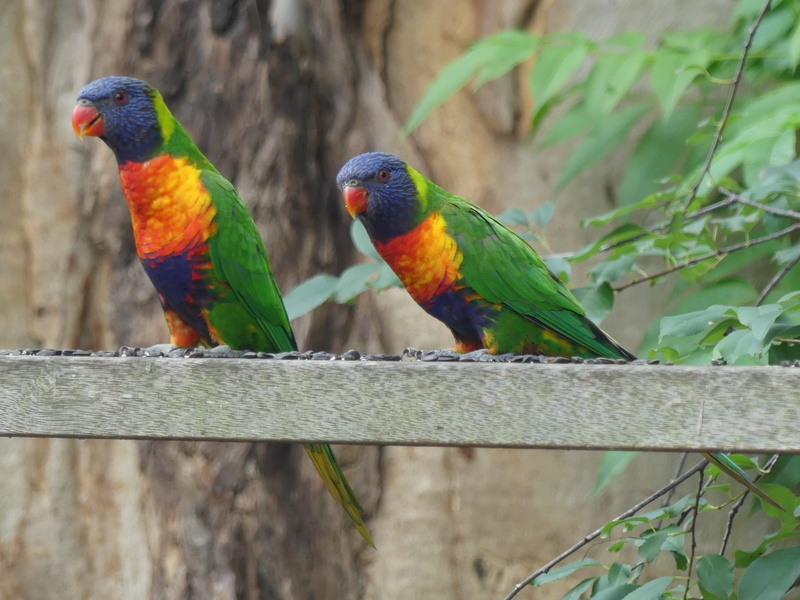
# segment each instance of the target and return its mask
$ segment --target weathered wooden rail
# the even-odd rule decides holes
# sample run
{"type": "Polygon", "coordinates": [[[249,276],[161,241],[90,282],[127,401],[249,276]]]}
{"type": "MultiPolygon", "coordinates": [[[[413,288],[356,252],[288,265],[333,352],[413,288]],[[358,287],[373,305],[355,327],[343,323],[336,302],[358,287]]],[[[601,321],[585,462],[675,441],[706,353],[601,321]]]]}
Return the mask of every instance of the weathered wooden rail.
{"type": "Polygon", "coordinates": [[[776,367],[702,367],[680,366],[334,361],[288,361],[278,360],[0,356],[0,436],[38,436],[95,438],[304,441],[368,444],[497,446],[504,447],[667,450],[736,450],[746,452],[800,452],[800,369],[776,367]]]}

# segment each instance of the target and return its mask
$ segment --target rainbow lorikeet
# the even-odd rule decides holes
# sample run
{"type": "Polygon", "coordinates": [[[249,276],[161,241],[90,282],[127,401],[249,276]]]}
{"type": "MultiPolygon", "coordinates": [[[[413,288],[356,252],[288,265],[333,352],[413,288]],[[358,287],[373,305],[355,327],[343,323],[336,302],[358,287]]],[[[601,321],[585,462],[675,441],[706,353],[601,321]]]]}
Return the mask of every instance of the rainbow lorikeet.
{"type": "MultiPolygon", "coordinates": [[[[275,352],[297,350],[296,342],[258,230],[233,185],[225,180],[198,148],[167,107],[160,93],[143,81],[126,77],[106,77],[92,82],[81,90],[71,120],[77,136],[98,136],[116,155],[122,188],[131,215],[137,253],[160,298],[170,333],[170,342],[178,347],[225,344],[234,349],[275,352]]],[[[340,502],[366,541],[375,546],[360,516],[363,511],[327,444],[308,444],[304,447],[332,496],[340,502]]]]}
{"type": "MultiPolygon", "coordinates": [[[[444,190],[393,155],[374,152],[357,156],[344,165],[337,177],[349,214],[362,222],[376,250],[397,275],[414,300],[427,312],[444,323],[452,332],[458,353],[486,349],[492,354],[523,353],[555,356],[635,360],[635,356],[619,345],[591,321],[576,298],[547,267],[539,255],[520,237],[481,208],[444,190]]],[[[771,504],[781,507],[762,490],[726,454],[715,453],[705,455],[721,468],[771,504]]]]}

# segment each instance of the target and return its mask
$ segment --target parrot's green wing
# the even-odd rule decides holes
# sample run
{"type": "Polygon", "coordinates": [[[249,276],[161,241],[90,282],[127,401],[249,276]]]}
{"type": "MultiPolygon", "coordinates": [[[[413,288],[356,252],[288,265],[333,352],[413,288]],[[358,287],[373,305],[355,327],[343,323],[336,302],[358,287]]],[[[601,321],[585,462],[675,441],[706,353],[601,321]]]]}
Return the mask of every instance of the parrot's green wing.
{"type": "Polygon", "coordinates": [[[460,269],[466,284],[488,301],[505,306],[540,326],[599,356],[605,357],[633,359],[634,357],[613,341],[585,316],[585,311],[571,292],[547,267],[539,255],[521,238],[485,211],[457,197],[441,203],[441,212],[464,257],[460,269]]]}
{"type": "Polygon", "coordinates": [[[223,306],[211,308],[209,317],[215,327],[222,332],[221,338],[229,345],[242,347],[246,345],[257,346],[248,349],[263,351],[291,351],[297,348],[280,292],[271,271],[265,250],[259,233],[234,187],[218,173],[210,171],[202,171],[201,179],[208,192],[217,211],[214,220],[217,227],[216,233],[209,239],[209,248],[215,274],[220,281],[228,284],[247,314],[223,306]],[[233,332],[248,331],[250,338],[257,342],[231,339],[231,334],[226,336],[223,327],[233,332]],[[252,323],[248,329],[246,321],[252,323]]]}

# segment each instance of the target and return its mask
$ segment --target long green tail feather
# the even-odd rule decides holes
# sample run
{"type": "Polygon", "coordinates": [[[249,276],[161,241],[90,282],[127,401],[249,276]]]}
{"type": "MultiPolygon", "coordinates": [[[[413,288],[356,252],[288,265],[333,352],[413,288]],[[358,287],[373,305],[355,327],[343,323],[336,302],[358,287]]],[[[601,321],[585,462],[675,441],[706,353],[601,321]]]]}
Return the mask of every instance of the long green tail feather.
{"type": "Polygon", "coordinates": [[[724,472],[737,481],[746,487],[764,501],[784,512],[787,510],[770,496],[753,481],[748,474],[732,461],[728,455],[721,453],[702,453],[706,458],[717,466],[724,472]]]}
{"type": "Polygon", "coordinates": [[[331,495],[339,502],[350,517],[366,542],[375,549],[375,545],[361,517],[363,510],[342,472],[329,445],[325,444],[305,444],[304,447],[316,469],[331,495]]]}

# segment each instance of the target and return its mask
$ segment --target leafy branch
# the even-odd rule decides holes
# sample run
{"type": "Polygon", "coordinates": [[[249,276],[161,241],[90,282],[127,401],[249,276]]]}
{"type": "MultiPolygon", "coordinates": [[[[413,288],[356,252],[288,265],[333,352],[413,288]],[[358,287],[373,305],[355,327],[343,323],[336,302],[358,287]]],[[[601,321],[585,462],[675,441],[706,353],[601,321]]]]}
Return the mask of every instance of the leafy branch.
{"type": "Polygon", "coordinates": [[[615,287],[613,291],[618,292],[638,284],[657,279],[664,276],[714,258],[723,258],[732,253],[742,250],[748,249],[761,244],[783,238],[800,229],[800,222],[774,233],[719,249],[691,259],[683,263],[662,270],[658,272],[629,282],[615,287]]]}
{"type": "Polygon", "coordinates": [[[754,37],[762,22],[764,17],[771,8],[772,0],[767,0],[758,14],[749,31],[743,46],[741,54],[731,85],[716,131],[702,168],[696,182],[692,187],[686,203],[687,207],[696,198],[703,181],[710,170],[713,158],[717,151],[730,116],[735,98],[744,73],[744,69],[753,41],[754,37]]]}
{"type": "MultiPolygon", "coordinates": [[[[588,534],[582,539],[537,570],[515,585],[513,589],[503,600],[511,600],[528,585],[534,582],[536,578],[547,573],[554,567],[601,535],[605,531],[607,526],[604,526],[588,534]]],[[[622,521],[637,514],[641,510],[655,500],[668,493],[695,474],[703,471],[708,464],[708,460],[703,460],[656,491],[622,513],[611,521],[622,521]]]]}

